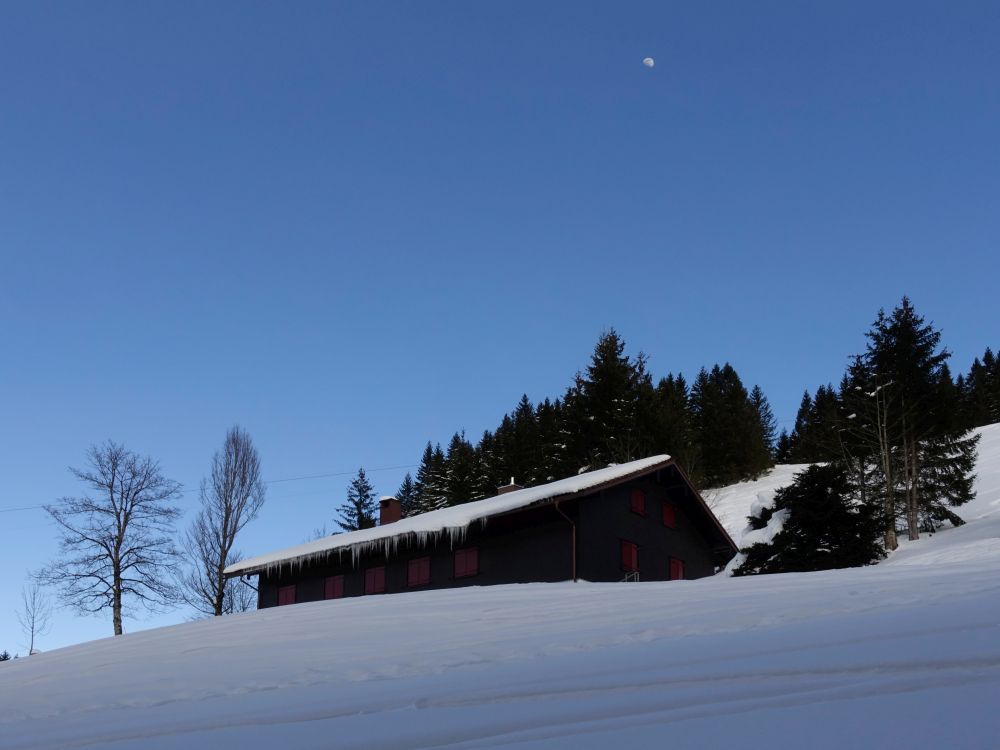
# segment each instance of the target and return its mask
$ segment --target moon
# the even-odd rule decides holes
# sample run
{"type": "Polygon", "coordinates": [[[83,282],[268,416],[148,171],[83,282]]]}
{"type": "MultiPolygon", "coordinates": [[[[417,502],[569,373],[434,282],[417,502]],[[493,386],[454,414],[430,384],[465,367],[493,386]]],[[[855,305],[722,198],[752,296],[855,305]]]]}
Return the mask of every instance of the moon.
{"type": "Polygon", "coordinates": [[[643,65],[644,65],[648,68],[653,68],[655,65],[655,60],[651,57],[645,57],[642,61],[643,65]]]}

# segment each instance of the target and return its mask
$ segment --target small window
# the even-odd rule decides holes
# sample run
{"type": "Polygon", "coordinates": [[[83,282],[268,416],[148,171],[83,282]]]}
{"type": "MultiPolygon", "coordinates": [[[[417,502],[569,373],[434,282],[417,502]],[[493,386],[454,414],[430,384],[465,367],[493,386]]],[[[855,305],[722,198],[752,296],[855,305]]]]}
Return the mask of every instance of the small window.
{"type": "Polygon", "coordinates": [[[631,493],[631,511],[641,515],[645,515],[646,496],[644,491],[640,489],[633,489],[631,493]]]}
{"type": "Polygon", "coordinates": [[[370,568],[365,571],[365,579],[364,594],[377,594],[385,592],[385,566],[379,566],[370,568]]]}
{"type": "Polygon", "coordinates": [[[295,584],[279,587],[278,592],[278,606],[293,604],[296,602],[296,585],[295,584]]]}
{"type": "Polygon", "coordinates": [[[454,577],[457,578],[469,577],[477,575],[479,571],[478,564],[478,547],[472,547],[456,551],[454,558],[454,577]]]}
{"type": "Polygon", "coordinates": [[[672,503],[664,502],[662,508],[662,521],[665,526],[671,528],[677,528],[676,511],[675,507],[672,503]]]}
{"type": "Polygon", "coordinates": [[[675,558],[670,558],[670,580],[683,580],[685,576],[685,566],[682,560],[675,558]]]}
{"type": "Polygon", "coordinates": [[[430,582],[430,557],[423,557],[408,561],[407,576],[407,586],[412,587],[426,585],[430,582]]]}
{"type": "Polygon", "coordinates": [[[636,572],[639,570],[638,561],[638,548],[636,544],[625,540],[621,540],[621,565],[623,570],[630,572],[636,572]]]}
{"type": "Polygon", "coordinates": [[[344,594],[344,575],[326,577],[324,596],[325,599],[334,599],[343,598],[344,594]]]}

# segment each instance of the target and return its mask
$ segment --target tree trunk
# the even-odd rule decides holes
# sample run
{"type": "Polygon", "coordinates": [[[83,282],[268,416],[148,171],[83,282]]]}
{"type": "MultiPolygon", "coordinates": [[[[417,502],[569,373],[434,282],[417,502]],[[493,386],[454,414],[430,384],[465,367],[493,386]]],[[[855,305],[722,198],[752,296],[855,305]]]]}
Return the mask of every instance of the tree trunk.
{"type": "Polygon", "coordinates": [[[909,426],[905,411],[905,398],[903,402],[904,412],[902,416],[903,450],[903,484],[905,497],[908,538],[912,541],[919,539],[919,531],[917,515],[917,507],[916,488],[917,484],[916,473],[916,441],[911,433],[913,428],[909,426]]]}
{"type": "MultiPolygon", "coordinates": [[[[898,546],[895,528],[896,519],[895,504],[895,486],[892,463],[891,448],[886,437],[882,441],[881,452],[881,458],[883,466],[884,482],[884,488],[885,537],[885,548],[890,551],[895,550],[898,546]]],[[[880,428],[880,438],[882,437],[880,428]]]]}
{"type": "Polygon", "coordinates": [[[114,635],[118,636],[123,633],[122,622],[122,606],[120,584],[117,585],[113,595],[113,619],[114,635]]]}
{"type": "Polygon", "coordinates": [[[918,476],[919,476],[918,450],[916,438],[910,441],[909,459],[908,518],[908,525],[909,537],[910,541],[919,539],[919,514],[920,504],[918,476]]]}
{"type": "Polygon", "coordinates": [[[214,616],[220,616],[223,614],[225,591],[226,582],[224,575],[224,566],[220,565],[217,570],[215,583],[216,587],[214,599],[214,616]]]}

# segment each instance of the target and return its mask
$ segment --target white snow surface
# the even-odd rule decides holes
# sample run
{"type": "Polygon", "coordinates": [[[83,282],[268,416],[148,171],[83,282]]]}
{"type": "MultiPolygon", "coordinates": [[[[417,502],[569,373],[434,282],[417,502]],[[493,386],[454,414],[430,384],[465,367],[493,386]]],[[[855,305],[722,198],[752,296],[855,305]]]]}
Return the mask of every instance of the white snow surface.
{"type": "Polygon", "coordinates": [[[335,551],[356,555],[380,547],[388,551],[394,548],[402,538],[411,535],[421,540],[448,534],[451,543],[463,540],[469,527],[476,522],[485,523],[491,516],[527,507],[556,497],[578,493],[599,485],[620,479],[670,461],[670,456],[659,455],[590,472],[536,487],[513,491],[498,496],[405,518],[391,524],[347,533],[337,534],[292,547],[247,559],[226,568],[226,575],[246,571],[268,570],[285,565],[297,565],[335,551]]]}
{"type": "MultiPolygon", "coordinates": [[[[904,747],[908,750],[997,748],[1000,739],[1000,425],[982,429],[976,500],[961,511],[969,523],[905,545],[882,565],[837,571],[656,583],[515,585],[365,597],[281,607],[110,638],[0,664],[0,748],[142,748],[152,750],[199,748],[508,748],[723,747],[829,750],[904,747]]],[[[759,491],[748,488],[744,516],[759,491]]]]}
{"type": "Polygon", "coordinates": [[[777,465],[758,480],[743,482],[718,489],[701,490],[701,494],[706,503],[716,516],[721,524],[740,548],[748,546],[750,540],[743,541],[745,534],[749,531],[748,516],[758,512],[760,508],[772,507],[776,490],[790,484],[796,474],[808,468],[809,464],[777,465]]]}

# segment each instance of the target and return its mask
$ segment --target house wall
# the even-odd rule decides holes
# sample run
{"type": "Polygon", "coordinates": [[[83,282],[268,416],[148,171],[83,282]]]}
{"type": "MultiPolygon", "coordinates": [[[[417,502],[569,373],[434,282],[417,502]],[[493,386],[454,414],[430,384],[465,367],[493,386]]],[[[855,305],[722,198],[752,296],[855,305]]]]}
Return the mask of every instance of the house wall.
{"type": "Polygon", "coordinates": [[[295,583],[297,603],[324,599],[326,577],[343,574],[345,597],[363,595],[365,570],[371,566],[386,565],[386,593],[482,585],[563,581],[572,578],[572,535],[567,515],[577,526],[577,576],[590,581],[621,581],[626,574],[621,565],[621,539],[638,544],[639,580],[670,580],[670,558],[684,560],[686,578],[693,579],[714,574],[716,562],[710,543],[688,515],[695,501],[674,471],[665,471],[560,504],[560,509],[547,506],[491,518],[485,527],[470,529],[464,542],[451,545],[446,537],[423,546],[402,544],[387,557],[378,551],[353,562],[349,553],[322,564],[260,575],[258,603],[261,608],[277,605],[279,587],[295,583]],[[454,550],[475,545],[479,551],[479,574],[465,579],[454,577],[454,550]],[[417,587],[407,587],[407,566],[410,559],[431,556],[431,583],[417,587]],[[638,486],[646,492],[646,513],[641,516],[631,511],[631,491],[638,486]],[[662,504],[669,501],[675,505],[677,528],[668,528],[662,522],[662,504]]]}
{"type": "Polygon", "coordinates": [[[335,556],[329,564],[314,565],[302,570],[286,570],[276,574],[260,574],[258,607],[276,606],[279,587],[293,583],[297,585],[296,602],[324,599],[325,581],[328,576],[344,575],[344,593],[346,597],[362,595],[364,591],[364,575],[367,568],[379,565],[386,565],[386,593],[391,593],[481,585],[562,581],[571,577],[571,534],[569,524],[551,508],[541,508],[507,517],[491,519],[485,528],[469,530],[465,541],[452,546],[446,537],[424,547],[400,547],[387,558],[381,553],[370,554],[353,563],[348,552],[340,561],[335,556]],[[477,576],[454,578],[454,550],[474,546],[479,549],[479,572],[477,576]],[[431,558],[430,584],[414,587],[407,587],[407,569],[409,560],[427,556],[431,558]]]}
{"type": "Polygon", "coordinates": [[[639,581],[670,580],[669,564],[672,557],[684,561],[686,580],[713,575],[716,569],[711,546],[693,524],[687,512],[691,502],[683,492],[670,490],[651,477],[608,489],[580,504],[578,576],[588,581],[620,581],[628,574],[621,566],[621,540],[627,540],[638,545],[639,581]],[[631,494],[635,487],[646,492],[645,515],[640,515],[631,511],[631,494]],[[675,507],[676,528],[669,528],[662,523],[662,505],[669,500],[675,507]]]}

